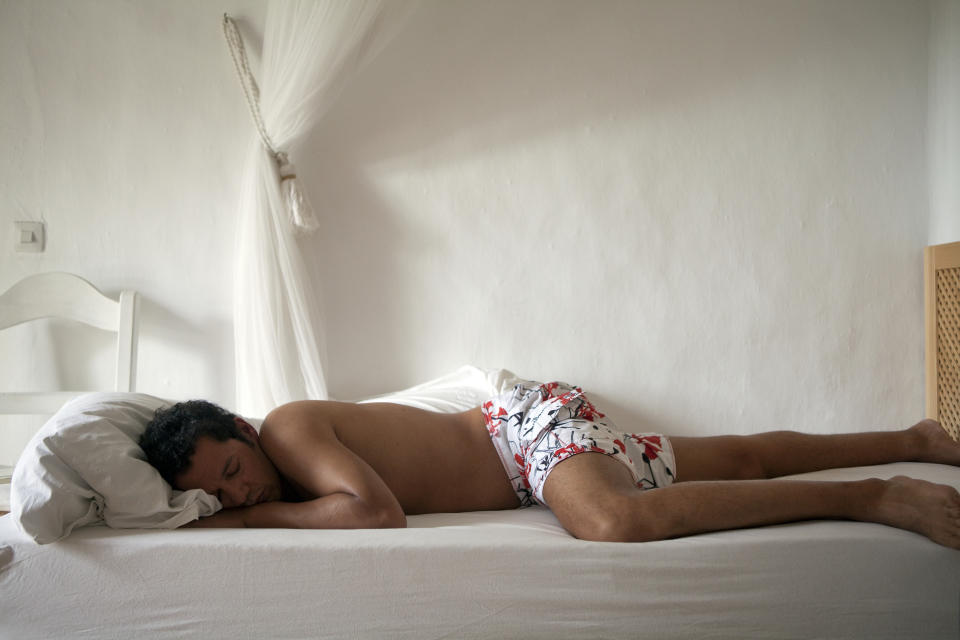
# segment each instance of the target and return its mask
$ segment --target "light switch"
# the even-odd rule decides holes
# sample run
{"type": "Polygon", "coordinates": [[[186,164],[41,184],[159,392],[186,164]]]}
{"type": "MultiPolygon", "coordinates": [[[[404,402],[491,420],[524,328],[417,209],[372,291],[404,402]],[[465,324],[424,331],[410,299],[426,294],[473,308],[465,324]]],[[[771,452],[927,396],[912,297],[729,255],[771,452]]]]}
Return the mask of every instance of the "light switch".
{"type": "Polygon", "coordinates": [[[42,222],[15,221],[16,233],[15,237],[17,240],[15,247],[17,252],[42,252],[44,249],[44,226],[42,222]]]}

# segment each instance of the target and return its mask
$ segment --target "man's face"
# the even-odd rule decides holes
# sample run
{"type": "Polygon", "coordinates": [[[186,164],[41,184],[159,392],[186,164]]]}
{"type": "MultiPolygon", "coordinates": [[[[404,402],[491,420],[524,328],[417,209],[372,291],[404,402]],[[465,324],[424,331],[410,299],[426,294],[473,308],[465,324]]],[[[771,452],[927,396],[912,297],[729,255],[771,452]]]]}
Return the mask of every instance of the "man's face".
{"type": "Polygon", "coordinates": [[[281,499],[282,495],[282,486],[279,474],[260,446],[258,433],[249,425],[238,418],[238,426],[251,443],[232,438],[222,442],[206,436],[198,438],[189,468],[174,479],[177,489],[185,490],[199,488],[219,499],[225,509],[281,499]]]}

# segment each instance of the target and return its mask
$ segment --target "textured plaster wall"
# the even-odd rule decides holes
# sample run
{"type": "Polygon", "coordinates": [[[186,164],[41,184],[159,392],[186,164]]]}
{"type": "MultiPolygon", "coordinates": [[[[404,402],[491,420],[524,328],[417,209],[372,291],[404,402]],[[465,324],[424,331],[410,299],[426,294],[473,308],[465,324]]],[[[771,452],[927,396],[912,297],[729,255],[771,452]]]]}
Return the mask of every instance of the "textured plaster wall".
{"type": "MultiPolygon", "coordinates": [[[[334,398],[351,399],[417,383],[466,363],[581,383],[623,427],[685,434],[744,433],[782,426],[825,432],[899,426],[918,418],[923,410],[921,257],[924,244],[956,238],[956,73],[956,3],[855,0],[619,2],[431,0],[379,59],[356,80],[296,159],[324,226],[303,243],[324,308],[328,379],[334,398]],[[949,129],[953,142],[942,148],[927,139],[949,129]]],[[[143,294],[139,389],[167,397],[207,396],[229,405],[234,400],[231,301],[235,190],[251,126],[219,30],[223,10],[238,16],[254,50],[262,33],[264,5],[253,0],[144,2],[0,0],[0,189],[0,288],[39,270],[74,270],[111,293],[130,287],[143,294]],[[12,221],[46,221],[49,245],[40,256],[12,252],[12,221]]],[[[109,385],[108,340],[89,335],[80,346],[64,327],[21,331],[0,345],[0,382],[10,389],[32,382],[109,385]],[[78,368],[36,364],[65,345],[82,358],[78,368]]],[[[0,464],[17,448],[0,440],[0,464]]]]}
{"type": "MultiPolygon", "coordinates": [[[[223,11],[252,17],[262,30],[264,7],[259,1],[167,0],[160,2],[0,0],[0,204],[0,291],[28,274],[60,270],[78,273],[115,297],[121,289],[136,289],[141,295],[139,390],[165,397],[209,396],[227,404],[233,402],[232,277],[235,191],[250,126],[219,26],[223,11]],[[13,221],[43,220],[48,234],[45,253],[15,253],[13,221]]],[[[112,337],[97,330],[58,325],[36,328],[24,326],[0,338],[0,388],[113,388],[112,337]]],[[[14,459],[31,431],[32,420],[0,416],[0,465],[14,459]]]]}
{"type": "Polygon", "coordinates": [[[747,432],[776,427],[838,432],[908,423],[923,413],[921,251],[927,239],[927,7],[924,3],[874,2],[617,2],[433,3],[349,91],[300,160],[324,219],[324,233],[309,244],[327,308],[331,388],[339,396],[362,395],[430,377],[464,362],[512,369],[525,376],[562,378],[589,387],[624,425],[680,433],[747,432]]]}

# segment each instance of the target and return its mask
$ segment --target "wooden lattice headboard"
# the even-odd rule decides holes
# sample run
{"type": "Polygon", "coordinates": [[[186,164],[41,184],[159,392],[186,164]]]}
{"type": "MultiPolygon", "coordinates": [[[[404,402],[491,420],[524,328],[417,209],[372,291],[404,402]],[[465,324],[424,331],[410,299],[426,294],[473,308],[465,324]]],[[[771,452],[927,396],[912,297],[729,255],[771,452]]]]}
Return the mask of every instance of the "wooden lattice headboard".
{"type": "Polygon", "coordinates": [[[925,273],[926,403],[928,417],[938,420],[955,440],[960,440],[960,242],[925,247],[924,255],[925,273]]]}

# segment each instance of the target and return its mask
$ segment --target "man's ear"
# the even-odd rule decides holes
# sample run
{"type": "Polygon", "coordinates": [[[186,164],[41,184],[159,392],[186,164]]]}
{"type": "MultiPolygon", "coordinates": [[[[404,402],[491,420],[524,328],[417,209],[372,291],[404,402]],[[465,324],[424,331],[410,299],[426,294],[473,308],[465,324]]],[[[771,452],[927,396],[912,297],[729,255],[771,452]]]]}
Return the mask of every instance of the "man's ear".
{"type": "Polygon", "coordinates": [[[235,424],[242,434],[249,439],[251,443],[259,443],[259,435],[255,428],[239,416],[235,416],[234,419],[235,424]]]}

